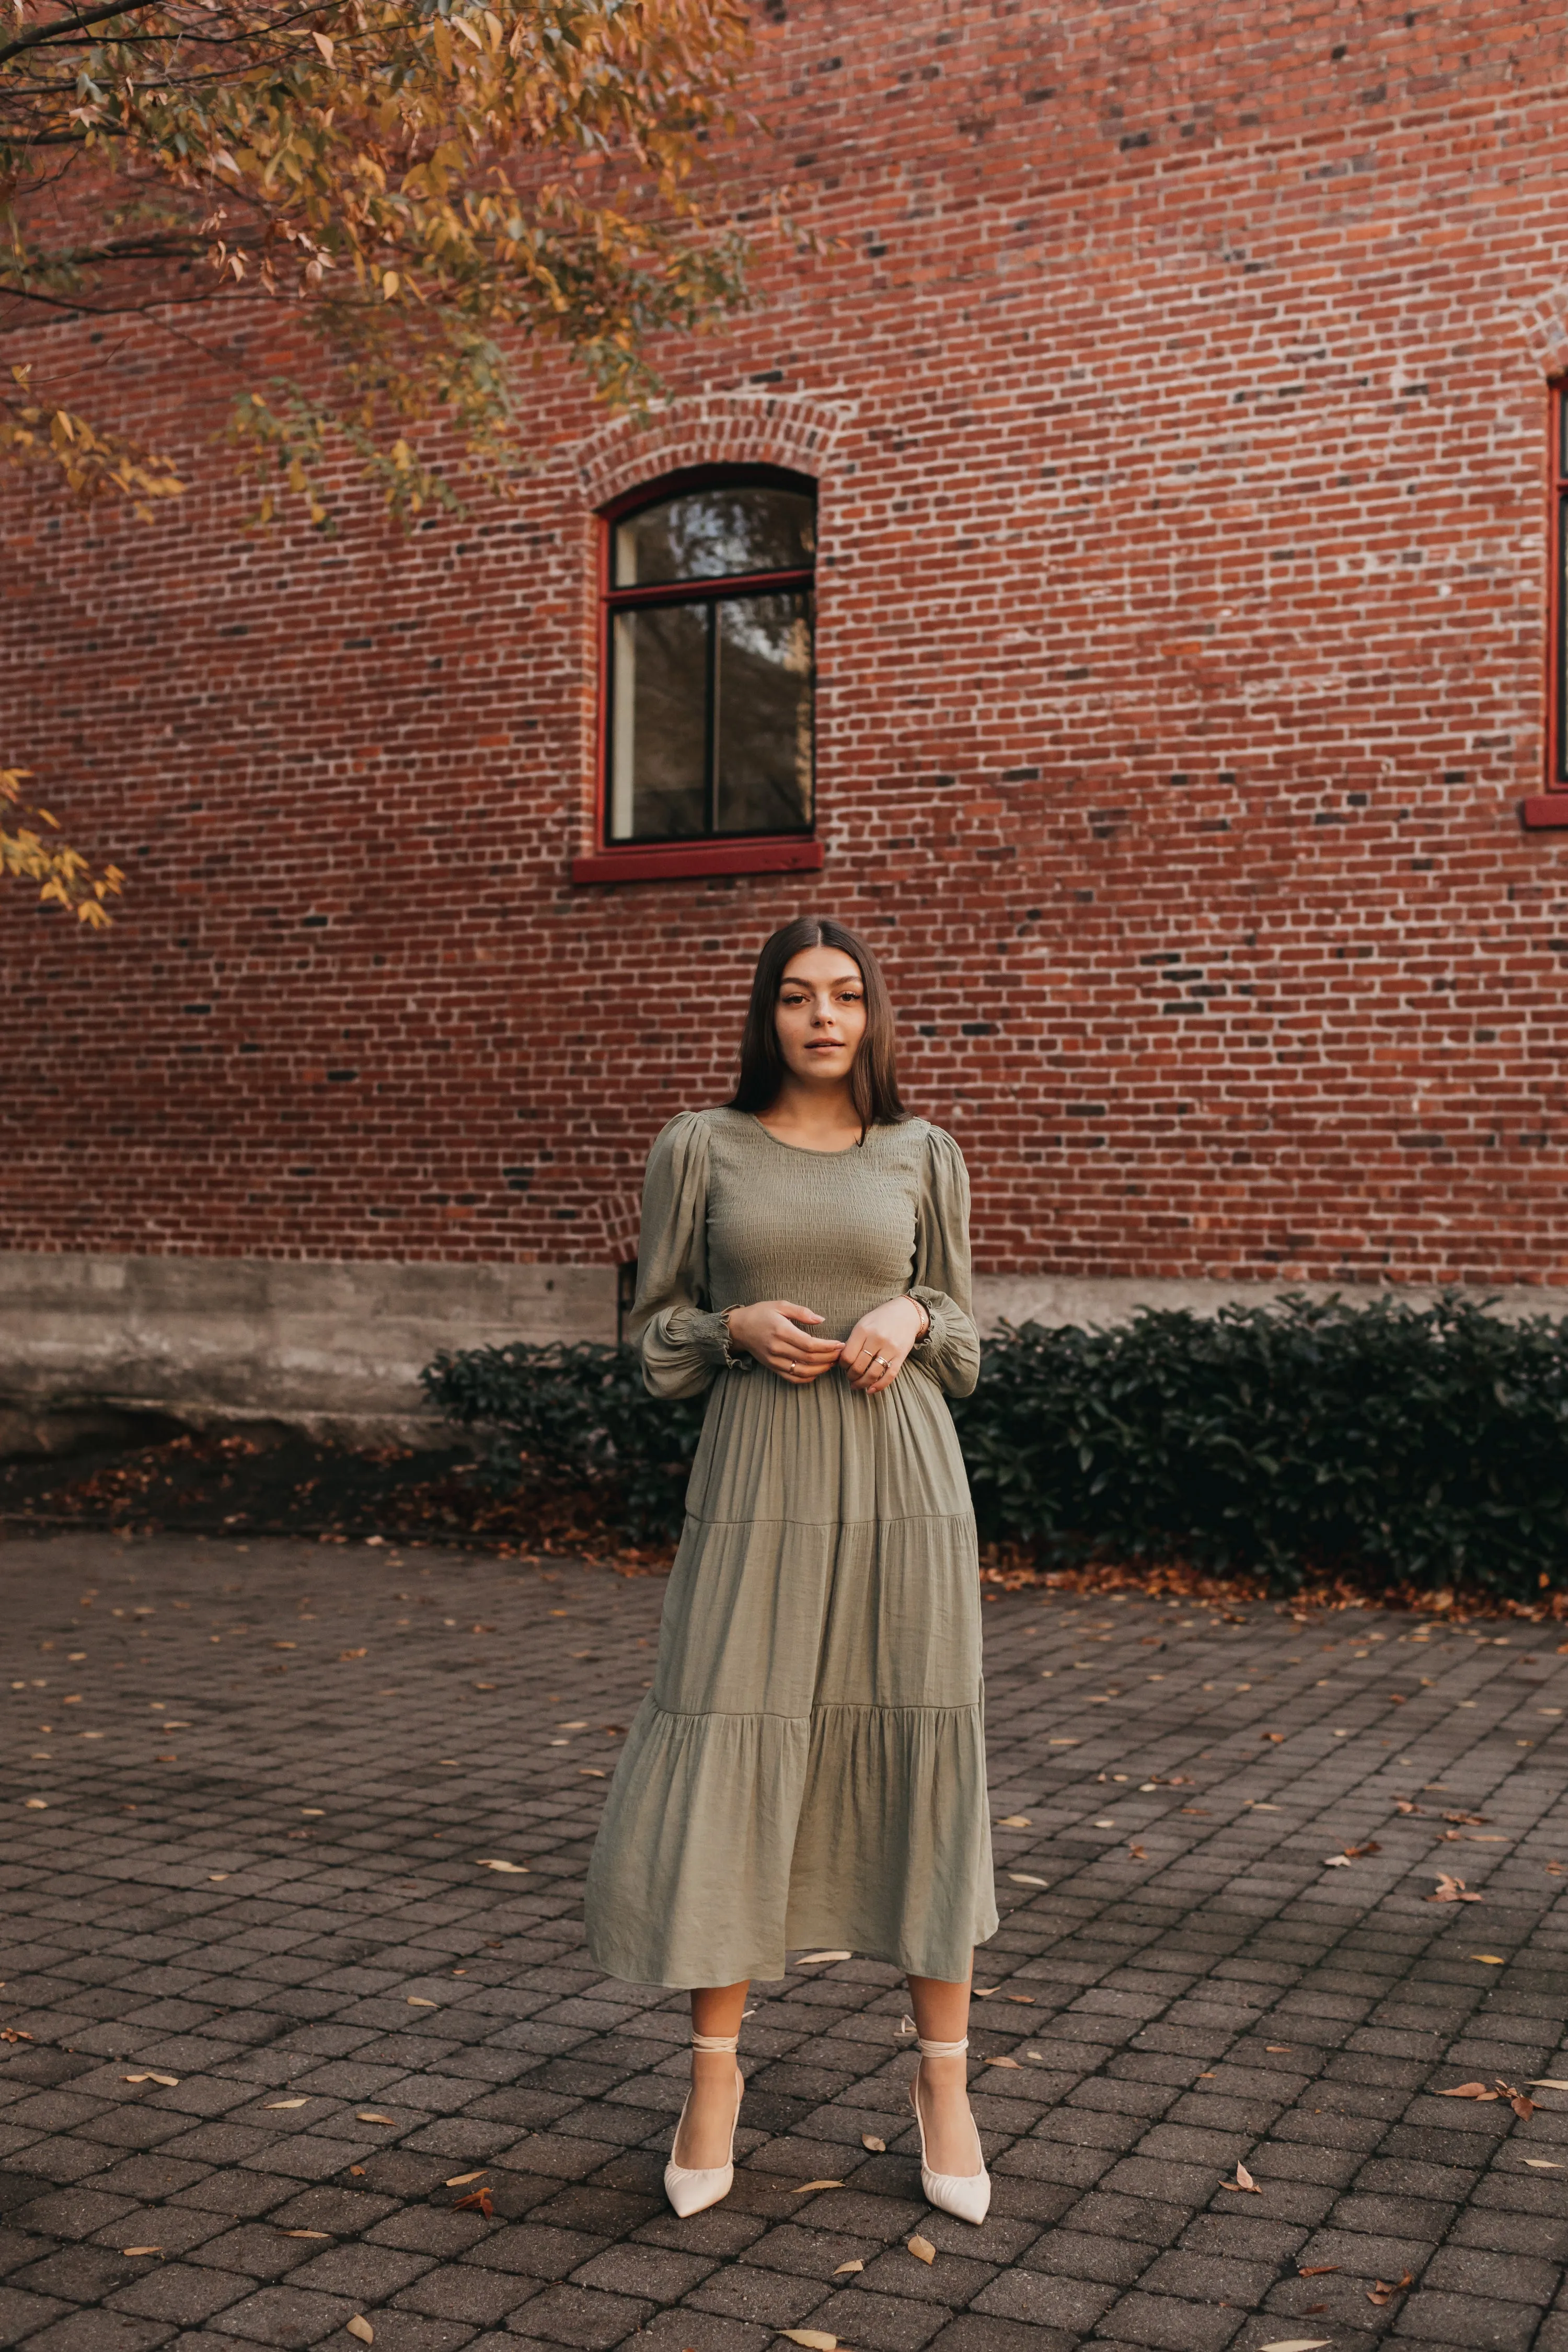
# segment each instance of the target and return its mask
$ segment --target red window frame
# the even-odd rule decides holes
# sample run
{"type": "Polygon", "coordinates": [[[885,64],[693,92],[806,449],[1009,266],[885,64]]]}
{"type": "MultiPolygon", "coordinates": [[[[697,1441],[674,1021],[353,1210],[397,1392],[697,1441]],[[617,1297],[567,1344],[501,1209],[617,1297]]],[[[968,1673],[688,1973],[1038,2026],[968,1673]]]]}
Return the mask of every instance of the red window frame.
{"type": "Polygon", "coordinates": [[[1548,506],[1549,562],[1546,701],[1546,769],[1544,792],[1524,799],[1520,810],[1526,829],[1568,828],[1568,379],[1553,382],[1549,390],[1548,506]]]}
{"type": "Polygon", "coordinates": [[[715,835],[668,842],[612,843],[608,840],[612,625],[616,611],[647,604],[715,600],[748,590],[815,588],[816,566],[786,572],[621,589],[613,584],[615,527],[629,514],[689,489],[722,485],[766,484],[817,492],[815,480],[788,469],[766,465],[696,466],[670,472],[624,494],[599,510],[597,551],[597,706],[594,848],[572,858],[572,879],[579,883],[648,880],[753,872],[820,870],[824,863],[823,846],[813,830],[783,834],[715,835]]]}

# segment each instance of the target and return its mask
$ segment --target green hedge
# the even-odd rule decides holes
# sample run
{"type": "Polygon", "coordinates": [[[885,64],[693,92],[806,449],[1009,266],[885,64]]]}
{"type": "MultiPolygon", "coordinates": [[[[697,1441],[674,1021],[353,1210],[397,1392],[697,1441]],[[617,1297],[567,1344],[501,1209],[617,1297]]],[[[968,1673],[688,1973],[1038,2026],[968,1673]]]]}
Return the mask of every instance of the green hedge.
{"type": "MultiPolygon", "coordinates": [[[[1568,1579],[1568,1321],[1505,1322],[1477,1302],[1453,1295],[1425,1310],[1380,1297],[1366,1305],[1292,1298],[1263,1307],[1226,1307],[1212,1320],[1185,1311],[1148,1311],[1108,1332],[1025,1325],[987,1341],[977,1391],[954,1408],[984,1538],[1022,1539],[1055,1565],[1097,1559],[1180,1559],[1207,1570],[1259,1571],[1282,1591],[1325,1572],[1432,1587],[1463,1583],[1521,1598],[1568,1579]]],[[[670,1406],[647,1397],[630,1350],[515,1347],[441,1357],[423,1376],[430,1397],[462,1425],[489,1431],[493,1472],[515,1483],[521,1466],[583,1478],[603,1491],[606,1514],[637,1538],[679,1529],[681,1479],[700,1424],[701,1402],[670,1406]]]]}

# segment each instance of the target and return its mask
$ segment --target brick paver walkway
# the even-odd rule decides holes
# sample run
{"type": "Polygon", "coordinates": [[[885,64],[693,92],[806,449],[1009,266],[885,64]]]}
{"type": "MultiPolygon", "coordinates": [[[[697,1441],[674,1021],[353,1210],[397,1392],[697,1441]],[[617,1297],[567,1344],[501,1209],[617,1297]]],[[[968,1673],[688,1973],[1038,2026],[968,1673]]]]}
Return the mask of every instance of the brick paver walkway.
{"type": "Polygon", "coordinates": [[[724,2207],[683,2223],[664,2207],[659,2178],[685,2067],[682,2000],[600,1979],[581,1951],[580,1882],[617,1735],[647,1683],[661,1586],[595,1571],[381,1548],[67,1538],[0,1549],[9,1690],[0,2007],[0,2338],[42,2352],[350,2346],[367,2323],[383,2352],[529,2352],[530,2346],[760,2352],[790,2327],[872,2352],[1045,2352],[1081,2344],[1254,2351],[1283,2340],[1568,2350],[1568,2093],[1542,2089],[1536,2114],[1439,2094],[1462,2082],[1568,2077],[1562,1965],[1567,1664],[1547,1627],[1434,1628],[1367,1613],[1293,1623],[1287,1612],[1019,1593],[985,1609],[994,1797],[1002,1928],[980,1959],[973,2087],[997,2191],[983,2230],[931,2215],[919,2192],[893,1972],[858,1960],[804,1967],[756,1991],[736,2190],[724,2207]],[[1482,1901],[1428,1901],[1445,1870],[1482,1901]]]}

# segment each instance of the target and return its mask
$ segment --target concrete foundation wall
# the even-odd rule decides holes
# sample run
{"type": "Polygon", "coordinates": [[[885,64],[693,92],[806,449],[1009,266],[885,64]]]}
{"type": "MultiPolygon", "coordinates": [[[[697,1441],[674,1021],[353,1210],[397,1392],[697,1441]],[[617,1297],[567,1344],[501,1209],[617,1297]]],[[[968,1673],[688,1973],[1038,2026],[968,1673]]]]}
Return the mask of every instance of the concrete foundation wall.
{"type": "MultiPolygon", "coordinates": [[[[616,1332],[616,1269],[567,1265],[268,1261],[264,1259],[0,1253],[0,1394],[28,1416],[65,1406],[100,1405],[169,1412],[191,1420],[277,1419],[348,1436],[434,1430],[416,1381],[419,1370],[438,1350],[523,1339],[614,1339],[616,1332]]],[[[980,1276],[974,1302],[983,1328],[1005,1320],[1110,1325],[1128,1318],[1138,1306],[1185,1307],[1209,1314],[1229,1300],[1256,1303],[1279,1293],[1269,1286],[1197,1281],[1011,1276],[980,1276]]],[[[1496,1294],[1505,1315],[1568,1314],[1568,1290],[1517,1286],[1496,1294]]],[[[1436,1294],[1409,1290],[1399,1295],[1424,1301],[1436,1294]]]]}

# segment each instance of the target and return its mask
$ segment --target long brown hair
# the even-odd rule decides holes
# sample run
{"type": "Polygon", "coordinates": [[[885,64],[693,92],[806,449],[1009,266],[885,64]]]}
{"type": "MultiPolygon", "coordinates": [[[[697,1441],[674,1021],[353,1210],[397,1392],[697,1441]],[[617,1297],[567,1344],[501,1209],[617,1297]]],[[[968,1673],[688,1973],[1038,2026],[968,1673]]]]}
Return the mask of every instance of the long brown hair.
{"type": "Polygon", "coordinates": [[[823,946],[846,953],[858,967],[865,989],[866,1031],[850,1073],[851,1096],[864,1136],[871,1126],[900,1123],[908,1117],[898,1091],[894,1017],[886,984],[873,951],[855,933],[831,919],[801,916],[775,931],[763,945],[756,967],[742,1043],[740,1078],[729,1107],[751,1114],[766,1111],[776,1098],[786,1073],[777,1037],[776,1013],[782,979],[792,959],[805,950],[823,946]]]}

